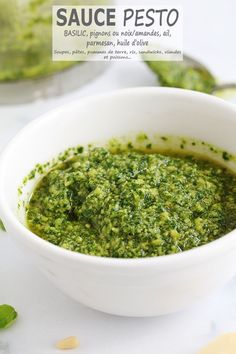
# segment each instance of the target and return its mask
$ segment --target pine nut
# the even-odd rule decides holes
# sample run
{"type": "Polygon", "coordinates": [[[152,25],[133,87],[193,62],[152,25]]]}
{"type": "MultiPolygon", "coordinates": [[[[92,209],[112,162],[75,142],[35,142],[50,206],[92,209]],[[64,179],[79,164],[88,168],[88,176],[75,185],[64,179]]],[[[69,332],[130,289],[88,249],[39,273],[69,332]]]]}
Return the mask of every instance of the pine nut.
{"type": "Polygon", "coordinates": [[[78,347],[79,345],[79,341],[76,336],[72,336],[65,338],[57,342],[56,345],[57,348],[63,350],[70,349],[74,349],[78,347]]]}

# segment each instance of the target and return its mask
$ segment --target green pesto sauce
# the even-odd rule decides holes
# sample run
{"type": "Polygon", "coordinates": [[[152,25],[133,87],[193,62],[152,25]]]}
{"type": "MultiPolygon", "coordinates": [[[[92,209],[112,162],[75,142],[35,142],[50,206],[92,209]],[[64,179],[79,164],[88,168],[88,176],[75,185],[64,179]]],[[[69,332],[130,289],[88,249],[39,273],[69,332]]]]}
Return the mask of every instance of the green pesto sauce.
{"type": "Polygon", "coordinates": [[[236,227],[236,177],[227,169],[210,161],[203,160],[196,156],[165,154],[155,152],[145,153],[139,151],[129,150],[115,153],[106,148],[93,148],[55,166],[40,180],[31,197],[27,209],[27,219],[28,227],[41,238],[66,249],[86,254],[107,257],[128,258],[161,256],[184,251],[210,242],[222,236],[236,227]]]}
{"type": "Polygon", "coordinates": [[[55,62],[52,61],[52,46],[51,27],[52,20],[51,18],[52,6],[55,2],[52,0],[30,0],[26,1],[12,0],[0,0],[0,5],[1,9],[0,16],[0,21],[1,25],[0,30],[1,39],[0,46],[0,81],[7,82],[25,79],[32,79],[42,77],[70,67],[77,62],[65,62],[61,61],[55,62]]]}
{"type": "MultiPolygon", "coordinates": [[[[79,63],[78,61],[52,61],[52,5],[62,5],[62,0],[0,0],[0,82],[8,82],[26,79],[35,79],[53,74],[57,72],[71,67],[79,63]]],[[[85,2],[87,5],[107,5],[109,0],[92,0],[88,1],[76,0],[70,0],[69,5],[84,5],[85,2]]]]}
{"type": "Polygon", "coordinates": [[[147,63],[150,68],[158,77],[159,82],[161,86],[182,88],[185,89],[194,90],[210,94],[216,86],[216,81],[212,74],[206,69],[201,67],[187,66],[183,62],[155,61],[148,61],[147,63]]]}

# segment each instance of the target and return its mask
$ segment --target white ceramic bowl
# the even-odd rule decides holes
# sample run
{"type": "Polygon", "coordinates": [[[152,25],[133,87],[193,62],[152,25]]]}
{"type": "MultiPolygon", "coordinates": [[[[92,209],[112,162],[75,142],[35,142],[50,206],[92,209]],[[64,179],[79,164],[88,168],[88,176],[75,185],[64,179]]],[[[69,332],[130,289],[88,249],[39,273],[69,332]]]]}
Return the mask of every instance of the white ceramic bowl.
{"type": "Polygon", "coordinates": [[[114,314],[130,316],[150,316],[170,313],[187,307],[220,287],[236,273],[236,232],[234,231],[219,239],[206,245],[178,254],[159,257],[136,259],[115,259],[90,256],[68,251],[53,245],[33,234],[20,222],[17,210],[18,197],[17,190],[23,179],[36,163],[47,161],[68,147],[95,141],[107,140],[111,137],[124,135],[130,132],[140,132],[170,134],[193,137],[207,141],[236,154],[236,107],[221,100],[204,94],[184,90],[163,88],[138,88],[125,90],[80,100],[51,111],[27,126],[14,138],[2,154],[0,162],[0,214],[8,232],[22,247],[27,257],[31,257],[35,263],[57,287],[78,301],[95,309],[114,314]]]}

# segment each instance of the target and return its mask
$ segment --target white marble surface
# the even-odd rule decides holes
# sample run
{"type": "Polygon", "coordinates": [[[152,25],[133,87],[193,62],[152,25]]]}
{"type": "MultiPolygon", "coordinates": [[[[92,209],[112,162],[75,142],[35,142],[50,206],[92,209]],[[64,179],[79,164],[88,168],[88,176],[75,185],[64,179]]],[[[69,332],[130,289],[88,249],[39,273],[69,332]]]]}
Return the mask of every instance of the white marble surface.
{"type": "MultiPolygon", "coordinates": [[[[56,340],[69,335],[77,335],[81,342],[81,346],[72,352],[84,354],[158,354],[195,354],[206,343],[217,335],[229,331],[236,331],[236,277],[224,288],[193,308],[177,314],[155,318],[137,319],[117,317],[100,313],[84,307],[65,296],[50,283],[29,261],[18,249],[8,234],[0,232],[0,303],[8,303],[14,305],[20,314],[17,321],[11,328],[0,332],[0,354],[55,354],[60,352],[53,347],[56,340]]],[[[236,4],[234,0],[228,0],[224,2],[215,0],[203,1],[196,1],[183,0],[177,2],[183,4],[185,17],[185,50],[209,65],[217,76],[223,80],[236,80],[235,64],[236,60],[236,49],[233,45],[233,39],[236,33],[236,28],[234,14],[236,10],[236,4]],[[212,15],[207,15],[213,7],[212,15]],[[200,17],[204,10],[206,15],[200,17]]],[[[18,106],[0,106],[0,148],[4,147],[7,142],[20,128],[40,114],[51,108],[83,96],[125,87],[155,85],[155,78],[142,63],[132,63],[126,64],[116,63],[109,66],[106,72],[100,77],[80,90],[61,97],[42,102],[18,106]]]]}

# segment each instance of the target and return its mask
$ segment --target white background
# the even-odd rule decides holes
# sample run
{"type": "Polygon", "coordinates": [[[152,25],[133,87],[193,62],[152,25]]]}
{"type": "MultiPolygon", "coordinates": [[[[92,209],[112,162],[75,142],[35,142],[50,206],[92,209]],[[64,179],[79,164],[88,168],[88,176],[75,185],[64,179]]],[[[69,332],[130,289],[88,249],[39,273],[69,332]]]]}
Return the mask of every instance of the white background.
{"type": "MultiPolygon", "coordinates": [[[[84,307],[65,296],[40,274],[21,252],[6,233],[0,233],[0,303],[9,303],[15,306],[20,314],[16,323],[11,328],[0,332],[0,354],[55,354],[60,352],[54,348],[54,342],[58,339],[71,335],[77,335],[81,342],[81,347],[72,353],[92,354],[196,354],[199,348],[217,335],[229,331],[236,331],[236,277],[226,287],[193,308],[177,314],[155,318],[137,319],[116,317],[100,313],[84,307]]],[[[235,0],[218,1],[214,0],[182,0],[177,3],[183,5],[184,15],[184,51],[207,64],[219,79],[224,80],[236,81],[236,48],[235,44],[236,26],[235,16],[236,10],[236,4],[235,0]]],[[[61,97],[26,105],[16,106],[0,107],[0,143],[1,147],[23,126],[41,113],[61,104],[88,95],[124,87],[156,85],[155,76],[141,63],[116,63],[109,66],[104,74],[82,89],[61,97]]],[[[128,4],[142,4],[143,1],[133,1],[129,0],[128,4]]],[[[119,1],[120,4],[127,4],[127,1],[119,1]]]]}

